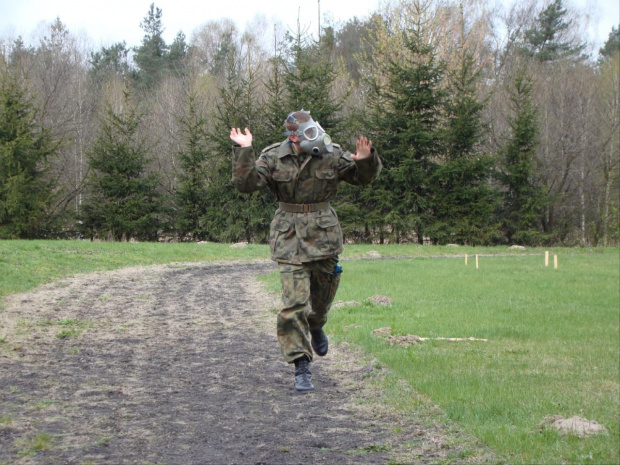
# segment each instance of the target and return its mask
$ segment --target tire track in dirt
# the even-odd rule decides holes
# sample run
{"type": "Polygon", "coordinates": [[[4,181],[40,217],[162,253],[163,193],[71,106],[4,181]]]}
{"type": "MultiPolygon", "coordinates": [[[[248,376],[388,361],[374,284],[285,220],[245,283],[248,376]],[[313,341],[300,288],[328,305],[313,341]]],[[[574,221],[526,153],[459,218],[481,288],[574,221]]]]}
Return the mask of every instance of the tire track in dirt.
{"type": "Polygon", "coordinates": [[[376,405],[375,364],[360,359],[347,347],[332,347],[328,356],[312,364],[315,392],[301,396],[293,390],[293,369],[281,359],[275,337],[274,297],[261,289],[255,276],[275,270],[272,262],[221,264],[181,264],[128,269],[73,277],[6,299],[5,311],[0,314],[0,374],[0,446],[0,462],[22,464],[131,464],[150,463],[183,464],[341,464],[432,463],[472,452],[473,441],[429,418],[401,417],[384,406],[376,405]],[[34,440],[48,435],[48,446],[35,451],[34,440]],[[65,338],[57,337],[64,330],[76,330],[65,338]]]}

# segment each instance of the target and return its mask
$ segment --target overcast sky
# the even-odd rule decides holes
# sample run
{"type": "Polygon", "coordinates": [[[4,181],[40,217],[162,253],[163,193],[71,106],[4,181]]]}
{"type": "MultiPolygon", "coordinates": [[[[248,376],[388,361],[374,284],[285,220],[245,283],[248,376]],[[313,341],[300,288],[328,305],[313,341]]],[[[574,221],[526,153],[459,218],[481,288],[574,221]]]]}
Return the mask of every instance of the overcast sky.
{"type": "MultiPolygon", "coordinates": [[[[162,22],[165,29],[164,38],[168,44],[181,29],[189,39],[196,28],[209,21],[227,18],[235,20],[242,32],[247,24],[261,14],[272,30],[274,22],[281,22],[283,26],[296,30],[298,15],[302,27],[312,28],[311,32],[318,28],[318,0],[95,0],[0,0],[0,36],[21,36],[27,39],[41,22],[50,23],[58,16],[72,33],[78,34],[82,31],[91,38],[95,46],[108,45],[125,40],[129,46],[139,45],[144,35],[139,23],[147,14],[151,3],[162,10],[162,22]]],[[[379,0],[320,0],[321,16],[328,12],[336,21],[344,21],[354,16],[363,17],[378,9],[379,0]]]]}
{"type": "MultiPolygon", "coordinates": [[[[162,21],[165,28],[164,39],[169,44],[181,29],[189,40],[194,30],[208,21],[224,18],[234,19],[242,32],[247,24],[261,14],[268,26],[278,22],[295,31],[298,17],[302,27],[313,33],[317,28],[319,4],[322,16],[328,14],[336,21],[344,21],[355,16],[363,18],[379,8],[380,0],[182,0],[0,0],[0,37],[15,38],[20,35],[28,42],[38,28],[53,21],[58,17],[71,33],[89,38],[95,49],[125,40],[130,47],[140,44],[144,33],[139,24],[146,15],[152,2],[163,11],[162,21]]],[[[612,26],[620,22],[620,0],[564,0],[564,5],[571,5],[593,15],[591,19],[590,39],[595,41],[597,49],[607,38],[612,26]]],[[[510,3],[512,0],[496,0],[510,3]]]]}

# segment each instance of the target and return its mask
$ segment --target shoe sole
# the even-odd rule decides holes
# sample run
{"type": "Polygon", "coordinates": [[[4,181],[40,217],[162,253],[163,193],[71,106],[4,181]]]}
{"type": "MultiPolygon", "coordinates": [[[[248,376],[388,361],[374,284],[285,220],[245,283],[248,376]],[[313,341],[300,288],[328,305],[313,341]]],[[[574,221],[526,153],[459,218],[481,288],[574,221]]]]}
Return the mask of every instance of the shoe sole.
{"type": "Polygon", "coordinates": [[[322,357],[328,354],[328,349],[323,352],[319,352],[313,345],[312,347],[315,354],[322,357]]]}
{"type": "Polygon", "coordinates": [[[311,345],[315,354],[322,357],[328,354],[329,346],[324,352],[320,352],[315,346],[315,342],[314,339],[311,339],[311,345]]]}

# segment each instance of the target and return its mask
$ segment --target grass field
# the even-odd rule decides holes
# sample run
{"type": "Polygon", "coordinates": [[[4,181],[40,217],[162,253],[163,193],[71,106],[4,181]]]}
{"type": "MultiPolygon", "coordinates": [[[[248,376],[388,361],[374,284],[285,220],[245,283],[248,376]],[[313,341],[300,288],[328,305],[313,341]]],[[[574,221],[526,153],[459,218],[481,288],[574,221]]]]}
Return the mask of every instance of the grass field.
{"type": "Polygon", "coordinates": [[[182,262],[264,259],[268,257],[268,246],[248,245],[245,249],[231,248],[229,244],[163,243],[128,243],[73,241],[4,241],[0,240],[0,299],[7,294],[21,292],[64,276],[95,271],[118,269],[124,267],[182,262]]]}
{"type": "MultiPolygon", "coordinates": [[[[122,267],[182,262],[265,259],[269,257],[268,246],[251,244],[244,248],[233,248],[228,244],[210,243],[206,244],[188,243],[125,243],[78,241],[34,241],[16,240],[12,241],[0,240],[0,298],[10,293],[21,292],[66,275],[96,271],[117,269],[122,267]]],[[[368,258],[371,251],[380,250],[382,255],[388,257],[424,257],[440,255],[485,254],[503,254],[511,252],[505,247],[499,248],[465,248],[408,246],[388,245],[384,246],[357,245],[347,247],[343,258],[368,258]]],[[[592,249],[571,249],[570,254],[590,254],[592,249]]],[[[543,254],[542,250],[531,249],[522,254],[543,254]]]]}
{"type": "MultiPolygon", "coordinates": [[[[398,260],[344,260],[345,271],[337,299],[361,303],[332,309],[327,329],[333,340],[357,344],[395,374],[385,388],[395,403],[406,409],[420,400],[402,393],[398,380],[404,380],[471,434],[475,435],[508,463],[580,463],[618,464],[620,400],[619,348],[620,296],[620,254],[618,249],[549,249],[559,257],[559,269],[544,266],[542,249],[516,252],[503,248],[465,248],[417,246],[349,246],[342,259],[363,259],[372,251],[398,260]],[[602,423],[610,433],[582,439],[539,428],[540,423],[549,415],[578,416],[602,423]],[[390,327],[392,335],[416,335],[422,337],[472,337],[488,341],[459,341],[429,340],[406,347],[388,344],[383,337],[371,335],[374,329],[390,327]],[[373,305],[366,299],[379,294],[393,299],[390,306],[373,305]],[[478,270],[472,257],[466,267],[463,254],[480,254],[478,270]]],[[[67,274],[158,263],[267,258],[268,247],[251,245],[243,250],[220,244],[130,244],[57,241],[0,241],[0,296],[23,291],[67,274]]],[[[278,288],[277,273],[266,278],[271,287],[278,288]]]]}
{"type": "Polygon", "coordinates": [[[561,255],[558,269],[545,268],[543,257],[482,257],[479,268],[451,258],[346,263],[338,299],[364,304],[333,309],[328,329],[338,340],[357,343],[444,410],[450,418],[482,440],[510,463],[587,463],[618,464],[620,398],[619,381],[619,333],[620,299],[619,256],[617,251],[600,255],[561,255]],[[538,424],[551,415],[578,416],[599,422],[608,428],[610,434],[581,439],[538,428],[538,424]],[[431,340],[404,347],[388,344],[384,338],[373,336],[371,331],[390,326],[391,334],[484,339],[488,341],[461,341],[431,340]],[[366,299],[377,294],[393,298],[391,306],[371,305],[366,299]]]}

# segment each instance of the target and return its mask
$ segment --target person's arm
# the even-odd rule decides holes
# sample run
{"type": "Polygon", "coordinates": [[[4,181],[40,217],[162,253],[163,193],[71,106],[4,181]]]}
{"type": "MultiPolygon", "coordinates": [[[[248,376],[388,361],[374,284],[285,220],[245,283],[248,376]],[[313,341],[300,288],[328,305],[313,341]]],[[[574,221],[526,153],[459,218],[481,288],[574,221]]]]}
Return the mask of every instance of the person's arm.
{"type": "Polygon", "coordinates": [[[232,172],[232,182],[236,189],[243,193],[250,193],[263,187],[269,183],[271,177],[269,168],[265,159],[262,157],[255,161],[255,155],[252,146],[252,135],[247,127],[243,133],[239,128],[231,128],[230,138],[238,145],[233,147],[232,172]]]}
{"type": "Polygon", "coordinates": [[[367,139],[365,136],[361,136],[356,142],[356,154],[344,153],[339,160],[338,169],[340,178],[349,183],[355,185],[366,185],[371,183],[380,173],[382,166],[381,160],[372,145],[372,141],[367,139]]]}

